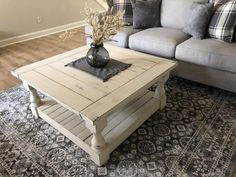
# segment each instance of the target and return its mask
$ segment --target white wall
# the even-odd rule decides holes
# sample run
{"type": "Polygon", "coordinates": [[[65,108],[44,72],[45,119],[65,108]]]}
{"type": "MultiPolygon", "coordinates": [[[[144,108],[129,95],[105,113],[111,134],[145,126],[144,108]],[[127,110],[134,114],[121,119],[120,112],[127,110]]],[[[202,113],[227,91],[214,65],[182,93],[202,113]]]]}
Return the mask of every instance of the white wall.
{"type": "Polygon", "coordinates": [[[102,10],[102,7],[94,0],[0,0],[0,40],[1,40],[38,31],[67,24],[83,20],[85,17],[82,15],[84,8],[86,2],[90,8],[91,7],[97,10],[102,10]]]}

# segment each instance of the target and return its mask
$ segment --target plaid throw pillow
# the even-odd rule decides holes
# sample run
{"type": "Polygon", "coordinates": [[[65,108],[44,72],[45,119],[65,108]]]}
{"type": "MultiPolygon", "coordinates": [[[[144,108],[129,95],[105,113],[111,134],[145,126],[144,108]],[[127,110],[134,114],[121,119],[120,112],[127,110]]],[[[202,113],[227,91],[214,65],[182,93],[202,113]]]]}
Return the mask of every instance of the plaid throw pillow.
{"type": "Polygon", "coordinates": [[[210,37],[222,40],[226,42],[232,42],[235,24],[236,24],[236,0],[221,0],[217,2],[215,2],[215,12],[211,20],[208,31],[210,37]]]}
{"type": "Polygon", "coordinates": [[[128,25],[132,25],[133,19],[133,13],[132,6],[130,0],[113,0],[113,12],[116,13],[119,11],[124,11],[125,9],[124,20],[127,24],[128,25]]]}

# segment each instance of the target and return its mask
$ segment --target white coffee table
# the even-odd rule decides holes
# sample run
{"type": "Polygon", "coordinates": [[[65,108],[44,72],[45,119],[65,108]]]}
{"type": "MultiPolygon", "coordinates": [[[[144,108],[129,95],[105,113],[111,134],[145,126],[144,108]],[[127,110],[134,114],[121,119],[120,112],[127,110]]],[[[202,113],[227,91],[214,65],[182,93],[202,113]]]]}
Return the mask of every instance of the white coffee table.
{"type": "Polygon", "coordinates": [[[156,111],[163,108],[166,103],[166,98],[164,86],[169,76],[170,71],[176,67],[177,63],[173,61],[137,52],[127,49],[106,45],[106,47],[112,58],[128,63],[132,63],[131,67],[115,76],[106,82],[101,81],[101,80],[82,71],[69,67],[64,67],[64,65],[85,55],[89,48],[86,46],[28,65],[12,71],[13,75],[22,80],[24,85],[30,92],[31,109],[34,115],[42,118],[71,140],[89,154],[94,162],[100,166],[106,163],[109,158],[111,152],[117,147],[146,120],[156,111]],[[38,90],[48,96],[44,99],[40,100],[36,90],[38,90]],[[157,83],[157,88],[155,94],[147,89],[157,83]]]}

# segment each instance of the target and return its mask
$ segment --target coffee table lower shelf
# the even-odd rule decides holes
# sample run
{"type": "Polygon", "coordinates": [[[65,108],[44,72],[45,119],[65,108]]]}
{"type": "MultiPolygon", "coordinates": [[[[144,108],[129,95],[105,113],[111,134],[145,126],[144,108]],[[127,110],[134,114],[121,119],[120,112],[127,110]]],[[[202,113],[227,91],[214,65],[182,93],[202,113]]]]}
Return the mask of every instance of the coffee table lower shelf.
{"type": "Polygon", "coordinates": [[[115,149],[126,139],[146,120],[160,107],[160,100],[153,98],[154,92],[149,91],[137,99],[132,103],[121,109],[115,112],[107,118],[107,125],[102,132],[102,136],[103,135],[106,142],[106,146],[101,153],[101,151],[97,151],[91,148],[91,144],[92,134],[85,126],[85,122],[80,115],[77,115],[62,106],[48,97],[43,100],[42,106],[38,107],[39,116],[76,144],[90,155],[92,160],[99,166],[103,165],[108,159],[111,152],[115,149]]]}

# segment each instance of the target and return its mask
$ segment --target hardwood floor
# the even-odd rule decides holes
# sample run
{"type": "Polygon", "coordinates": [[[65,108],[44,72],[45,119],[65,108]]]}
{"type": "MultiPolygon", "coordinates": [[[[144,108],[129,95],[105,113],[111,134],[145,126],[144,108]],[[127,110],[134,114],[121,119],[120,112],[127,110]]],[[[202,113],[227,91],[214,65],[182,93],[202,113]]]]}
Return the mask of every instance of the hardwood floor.
{"type": "Polygon", "coordinates": [[[13,77],[10,72],[14,69],[46,58],[77,48],[82,46],[86,44],[85,41],[84,28],[82,27],[77,29],[81,31],[73,37],[63,42],[59,37],[59,33],[24,42],[1,48],[0,49],[0,91],[5,90],[20,84],[20,81],[13,77]]]}
{"type": "MultiPolygon", "coordinates": [[[[70,50],[80,47],[86,44],[85,41],[85,37],[83,33],[84,28],[77,29],[82,32],[77,34],[73,38],[63,41],[59,38],[59,34],[50,35],[45,37],[43,37],[25,42],[12,45],[6,47],[0,48],[0,91],[6,90],[19,84],[21,82],[11,75],[10,71],[16,68],[50,57],[64,52],[70,50]]],[[[236,177],[236,172],[235,170],[233,177],[236,177]]]]}

